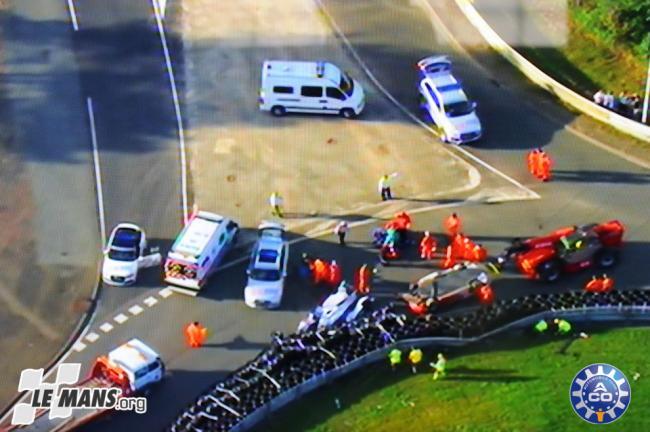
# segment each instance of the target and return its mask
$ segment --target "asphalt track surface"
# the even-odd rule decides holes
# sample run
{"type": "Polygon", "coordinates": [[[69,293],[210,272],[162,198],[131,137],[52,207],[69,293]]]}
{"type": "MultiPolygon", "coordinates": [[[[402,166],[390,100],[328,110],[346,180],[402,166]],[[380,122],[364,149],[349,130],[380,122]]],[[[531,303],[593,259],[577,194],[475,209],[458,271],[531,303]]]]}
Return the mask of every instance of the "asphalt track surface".
{"type": "MultiPolygon", "coordinates": [[[[470,201],[449,204],[415,216],[415,230],[438,229],[441,220],[454,205],[464,218],[467,233],[482,242],[493,252],[500,250],[514,237],[540,234],[558,226],[620,218],[628,227],[628,243],[614,274],[619,289],[644,287],[650,272],[644,264],[650,238],[646,208],[650,193],[647,187],[648,173],[627,161],[615,157],[565,128],[572,116],[555,106],[516,76],[494,75],[479,60],[469,58],[457,51],[445,32],[437,32],[419,2],[395,1],[325,1],[327,10],[349,39],[359,56],[386,89],[404,106],[416,114],[412,63],[433,52],[450,52],[470,95],[479,102],[479,113],[486,129],[486,137],[470,152],[538,192],[543,197],[539,200],[485,205],[470,201]],[[543,145],[556,159],[555,180],[549,183],[537,185],[525,172],[523,161],[525,150],[543,145]]],[[[149,411],[147,415],[115,414],[86,428],[90,430],[142,429],[159,430],[201,390],[240,365],[265,345],[272,330],[290,331],[303,315],[306,305],[325,293],[296,283],[289,284],[281,311],[265,313],[246,309],[241,302],[241,288],[244,284],[244,265],[240,264],[216,274],[201,301],[174,294],[166,298],[154,290],[136,289],[124,297],[99,303],[121,307],[101,309],[93,329],[101,338],[66,359],[89,365],[95,356],[134,336],[140,336],[161,352],[171,369],[169,378],[153,391],[149,398],[149,411]],[[208,346],[192,352],[183,346],[179,330],[187,320],[204,318],[219,325],[212,331],[208,346]],[[121,311],[129,320],[105,333],[95,328],[121,311]],[[137,303],[142,311],[129,308],[137,303]]],[[[370,226],[362,225],[352,231],[350,238],[353,247],[344,249],[332,244],[333,238],[313,239],[294,246],[292,254],[295,258],[303,250],[334,256],[346,264],[374,260],[374,253],[366,247],[370,226]]],[[[509,297],[541,289],[559,290],[579,287],[588,275],[568,277],[551,288],[506,277],[497,286],[497,296],[509,297]]],[[[406,262],[383,270],[378,288],[381,294],[405,287],[405,282],[428,270],[422,266],[406,262]]],[[[111,11],[79,7],[79,24],[96,16],[98,32],[110,22],[111,11]]],[[[143,26],[150,22],[151,11],[144,5],[128,3],[135,13],[144,13],[143,26]]],[[[470,33],[474,31],[469,23],[459,20],[454,22],[454,31],[470,33]]],[[[446,11],[451,5],[446,2],[433,3],[434,9],[446,11]]],[[[142,196],[129,203],[159,203],[150,196],[144,202],[142,196]]],[[[137,215],[111,215],[115,222],[123,217],[137,218],[137,215]]],[[[167,82],[151,87],[157,91],[168,88],[167,82]]],[[[155,224],[148,225],[137,219],[151,231],[157,229],[155,224]]],[[[99,143],[111,141],[109,136],[98,139],[99,143]]],[[[132,82],[133,86],[148,85],[149,75],[146,83],[132,82]]],[[[117,191],[130,190],[128,185],[122,185],[117,191]]],[[[100,9],[100,2],[86,2],[100,9]]],[[[117,56],[109,65],[120,64],[117,56]]],[[[152,38],[157,37],[149,24],[152,38]]]]}

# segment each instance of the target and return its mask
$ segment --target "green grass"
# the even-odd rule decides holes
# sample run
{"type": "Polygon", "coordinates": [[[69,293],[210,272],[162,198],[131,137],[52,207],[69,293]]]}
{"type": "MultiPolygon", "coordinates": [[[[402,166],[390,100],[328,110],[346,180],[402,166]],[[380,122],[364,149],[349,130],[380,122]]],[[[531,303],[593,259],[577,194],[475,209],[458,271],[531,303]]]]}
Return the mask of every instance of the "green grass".
{"type": "Polygon", "coordinates": [[[637,54],[635,47],[628,46],[614,42],[604,35],[586,25],[584,12],[578,13],[570,8],[568,40],[566,46],[556,47],[517,47],[518,51],[542,70],[564,84],[578,92],[590,98],[599,89],[611,90],[617,95],[622,91],[643,95],[647,66],[647,61],[637,54]]]}
{"type": "MultiPolygon", "coordinates": [[[[448,353],[448,377],[441,381],[433,381],[429,369],[424,368],[414,376],[406,366],[393,373],[386,362],[373,365],[344,377],[336,382],[307,395],[273,415],[257,429],[272,432],[307,431],[321,432],[410,431],[585,431],[589,430],[650,431],[650,419],[647,415],[650,398],[650,375],[646,375],[648,360],[647,348],[650,344],[650,328],[630,328],[593,333],[590,339],[573,341],[564,355],[558,352],[566,340],[553,338],[532,340],[522,336],[483,343],[470,349],[448,353]],[[622,370],[631,381],[635,372],[642,374],[638,381],[632,381],[632,402],[625,416],[610,425],[592,426],[577,417],[569,404],[569,387],[574,376],[582,367],[597,362],[611,363],[622,370]],[[340,401],[341,409],[336,409],[335,398],[340,401]]],[[[426,364],[435,356],[435,352],[426,352],[426,364]]]]}

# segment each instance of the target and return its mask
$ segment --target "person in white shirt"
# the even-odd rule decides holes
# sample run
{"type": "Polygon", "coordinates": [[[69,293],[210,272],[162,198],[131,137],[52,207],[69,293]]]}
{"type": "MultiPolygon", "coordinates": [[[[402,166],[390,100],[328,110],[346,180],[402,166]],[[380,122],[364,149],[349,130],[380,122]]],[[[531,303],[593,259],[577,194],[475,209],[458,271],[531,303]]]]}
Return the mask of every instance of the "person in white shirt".
{"type": "Polygon", "coordinates": [[[345,239],[346,235],[349,230],[348,222],[344,221],[340,221],[336,226],[334,229],[334,233],[339,236],[339,243],[341,246],[345,246],[345,239]]]}
{"type": "Polygon", "coordinates": [[[605,95],[603,91],[600,89],[593,95],[593,99],[595,103],[601,106],[605,105],[604,104],[604,99],[605,95]]]}

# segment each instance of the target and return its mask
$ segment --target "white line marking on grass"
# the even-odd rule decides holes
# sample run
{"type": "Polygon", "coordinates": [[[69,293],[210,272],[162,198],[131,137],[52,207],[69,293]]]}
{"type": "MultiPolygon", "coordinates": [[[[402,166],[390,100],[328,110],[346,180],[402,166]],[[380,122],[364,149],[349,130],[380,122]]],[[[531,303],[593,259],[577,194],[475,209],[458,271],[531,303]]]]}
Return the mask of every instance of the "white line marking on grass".
{"type": "Polygon", "coordinates": [[[87,106],[90,124],[91,138],[93,153],[93,158],[97,195],[100,230],[102,249],[105,245],[106,239],[106,233],[103,194],[102,185],[101,168],[100,170],[99,156],[96,133],[94,111],[91,97],[87,97],[87,106]]]}
{"type": "Polygon", "coordinates": [[[94,332],[90,332],[92,333],[87,334],[85,338],[87,341],[92,343],[99,339],[100,336],[96,333],[94,332]]]}
{"type": "Polygon", "coordinates": [[[114,322],[115,320],[118,324],[122,324],[125,322],[130,318],[124,314],[122,313],[114,317],[114,322]]]}
{"type": "Polygon", "coordinates": [[[108,333],[109,332],[114,328],[113,325],[108,322],[106,322],[100,326],[100,331],[101,329],[104,333],[108,333]]]}
{"type": "Polygon", "coordinates": [[[78,25],[75,8],[73,0],[67,0],[67,3],[74,31],[78,31],[79,30],[78,25]]]}
{"type": "Polygon", "coordinates": [[[153,7],[166,65],[170,84],[177,125],[179,136],[179,146],[181,170],[181,187],[182,203],[183,221],[187,224],[188,216],[188,204],[187,181],[187,170],[186,149],[184,135],[184,131],[177,89],[170,55],[158,2],[155,0],[150,0],[153,7]]]}
{"type": "Polygon", "coordinates": [[[145,299],[144,299],[143,303],[149,307],[151,307],[158,303],[158,300],[151,296],[145,299]]]}
{"type": "Polygon", "coordinates": [[[128,310],[132,315],[136,316],[143,312],[144,309],[140,306],[139,305],[135,305],[128,309],[128,310]]]}

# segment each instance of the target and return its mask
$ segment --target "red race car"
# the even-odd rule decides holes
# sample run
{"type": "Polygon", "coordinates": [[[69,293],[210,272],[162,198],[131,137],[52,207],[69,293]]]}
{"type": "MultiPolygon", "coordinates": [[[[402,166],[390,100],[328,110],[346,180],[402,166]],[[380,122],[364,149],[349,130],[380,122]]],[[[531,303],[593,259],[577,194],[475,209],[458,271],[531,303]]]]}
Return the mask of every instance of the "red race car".
{"type": "Polygon", "coordinates": [[[562,272],[576,272],[595,265],[601,268],[610,268],[616,264],[618,256],[618,251],[622,244],[622,238],[626,228],[617,219],[600,224],[592,224],[562,228],[555,231],[548,235],[524,240],[515,240],[512,246],[505,253],[505,258],[512,258],[520,271],[529,278],[541,280],[547,282],[554,282],[559,278],[562,272]]]}

